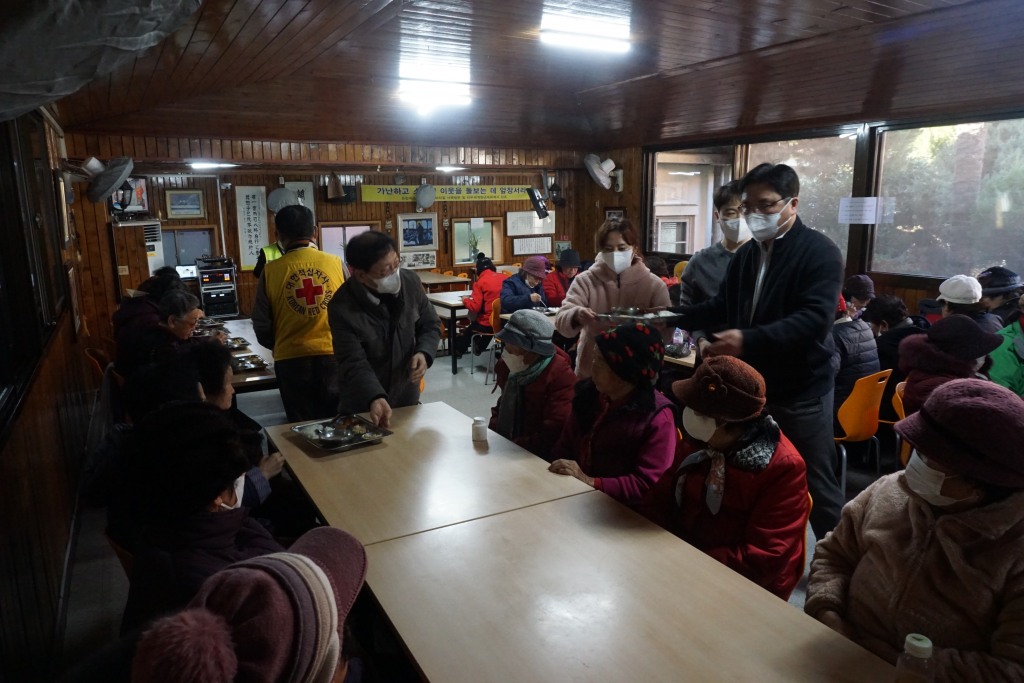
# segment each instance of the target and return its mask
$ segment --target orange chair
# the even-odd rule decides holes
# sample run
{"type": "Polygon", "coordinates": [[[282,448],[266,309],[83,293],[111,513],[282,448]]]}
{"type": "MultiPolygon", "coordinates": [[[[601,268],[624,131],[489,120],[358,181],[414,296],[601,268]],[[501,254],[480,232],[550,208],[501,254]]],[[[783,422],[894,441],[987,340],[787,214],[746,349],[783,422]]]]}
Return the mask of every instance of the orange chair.
{"type": "MultiPolygon", "coordinates": [[[[810,515],[813,509],[813,499],[810,493],[808,493],[808,504],[803,526],[804,530],[804,539],[800,562],[797,568],[797,584],[802,580],[805,570],[807,562],[807,553],[806,530],[809,520],[810,515]]],[[[787,601],[789,597],[787,596],[787,601]]]]}
{"type": "Polygon", "coordinates": [[[841,456],[841,489],[845,496],[847,472],[847,455],[843,442],[859,442],[870,440],[873,444],[876,457],[876,473],[881,477],[880,447],[876,434],[879,423],[879,412],[882,394],[892,370],[886,370],[858,379],[850,395],[839,409],[837,417],[845,435],[834,439],[840,450],[841,456]]]}
{"type": "MultiPolygon", "coordinates": [[[[905,381],[897,384],[892,400],[892,404],[900,420],[906,419],[905,409],[903,403],[903,399],[906,383],[905,381]]],[[[913,448],[909,442],[905,442],[897,435],[900,444],[899,451],[902,465],[906,467],[913,448]]]]}
{"type": "Polygon", "coordinates": [[[425,378],[421,378],[420,387],[420,393],[422,393],[425,389],[425,378]]]}
{"type": "MultiPolygon", "coordinates": [[[[444,291],[454,291],[454,285],[444,285],[444,291]]],[[[454,270],[448,270],[443,273],[446,276],[454,276],[454,270]]]]}
{"type": "Polygon", "coordinates": [[[134,567],[134,555],[123,548],[113,540],[105,529],[104,537],[117,557],[129,581],[131,581],[134,567]]]}
{"type": "Polygon", "coordinates": [[[515,268],[522,268],[524,264],[520,263],[512,263],[511,266],[515,268]]]}
{"type": "Polygon", "coordinates": [[[441,273],[440,269],[436,268],[432,269],[430,269],[429,272],[439,274],[441,273]]]}
{"type": "Polygon", "coordinates": [[[104,350],[92,348],[88,348],[85,352],[90,361],[90,365],[97,380],[101,385],[103,380],[105,371],[110,364],[110,358],[104,350]]]}
{"type": "MultiPolygon", "coordinates": [[[[500,299],[496,299],[492,302],[490,320],[492,332],[488,333],[484,332],[475,332],[471,337],[471,345],[470,352],[475,359],[475,341],[476,337],[491,338],[501,329],[501,304],[500,299]]],[[[488,385],[490,375],[494,372],[496,361],[496,355],[497,343],[491,343],[489,349],[489,355],[488,364],[485,376],[485,386],[488,385]]],[[[471,360],[471,376],[475,371],[475,362],[471,360]]]]}

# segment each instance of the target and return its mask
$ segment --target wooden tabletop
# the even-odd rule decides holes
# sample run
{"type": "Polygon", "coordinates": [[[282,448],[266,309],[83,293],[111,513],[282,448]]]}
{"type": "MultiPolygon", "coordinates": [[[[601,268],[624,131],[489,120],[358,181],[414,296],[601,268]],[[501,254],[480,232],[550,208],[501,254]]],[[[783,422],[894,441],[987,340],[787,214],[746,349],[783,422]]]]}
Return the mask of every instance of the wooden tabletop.
{"type": "Polygon", "coordinates": [[[427,680],[448,683],[600,681],[736,681],[766,683],[884,682],[894,680],[893,667],[600,492],[591,492],[369,546],[368,584],[427,680]]]}
{"type": "Polygon", "coordinates": [[[691,350],[691,354],[683,358],[674,358],[666,354],[664,357],[664,362],[684,367],[693,368],[695,365],[697,354],[696,350],[691,350]]]}
{"type": "Polygon", "coordinates": [[[429,270],[415,270],[414,272],[418,275],[423,285],[429,286],[453,284],[462,284],[471,287],[473,282],[470,279],[430,272],[429,270]]]}
{"type": "Polygon", "coordinates": [[[225,320],[225,330],[229,337],[241,337],[250,342],[248,349],[232,351],[232,357],[255,354],[260,356],[270,364],[264,369],[238,373],[233,374],[232,385],[237,393],[245,393],[253,391],[276,388],[278,384],[273,367],[273,352],[260,345],[256,339],[251,319],[225,320]]]}
{"type": "Polygon", "coordinates": [[[448,309],[463,309],[465,307],[461,300],[471,294],[469,292],[462,291],[458,292],[442,292],[428,293],[427,298],[433,304],[440,307],[448,309]]]}
{"type": "MultiPolygon", "coordinates": [[[[290,430],[291,425],[268,427],[267,432],[286,459],[291,470],[329,525],[347,530],[367,545],[593,490],[573,478],[548,473],[548,463],[491,431],[487,444],[479,445],[471,440],[471,419],[442,402],[394,410],[391,425],[394,435],[385,438],[381,444],[336,454],[324,454],[290,430]]],[[[480,406],[481,415],[489,415],[489,406],[480,406]]]]}

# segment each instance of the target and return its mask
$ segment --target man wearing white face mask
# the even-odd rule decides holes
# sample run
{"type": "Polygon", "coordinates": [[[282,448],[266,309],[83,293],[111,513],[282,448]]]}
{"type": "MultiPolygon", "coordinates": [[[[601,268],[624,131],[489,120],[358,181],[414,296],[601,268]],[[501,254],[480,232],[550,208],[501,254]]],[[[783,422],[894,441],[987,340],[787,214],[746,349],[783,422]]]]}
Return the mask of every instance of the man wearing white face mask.
{"type": "Polygon", "coordinates": [[[1010,391],[984,380],[961,379],[945,383],[930,396],[920,411],[895,425],[896,432],[916,448],[905,470],[879,479],[844,508],[840,524],[830,536],[818,542],[810,574],[805,612],[894,664],[908,633],[926,634],[932,641],[936,683],[963,681],[1006,683],[1024,680],[1024,498],[1024,403],[1010,391]]]}
{"type": "Polygon", "coordinates": [[[741,358],[763,375],[767,388],[767,410],[806,461],[808,484],[814,503],[810,520],[816,536],[821,539],[836,525],[845,499],[836,474],[838,463],[832,432],[834,378],[831,363],[834,347],[831,331],[844,276],[844,261],[838,248],[828,237],[805,226],[797,216],[799,180],[795,171],[787,165],[762,164],[749,172],[739,183],[743,196],[740,212],[745,216],[753,239],[736,252],[716,297],[706,303],[670,309],[685,316],[679,325],[687,329],[725,328],[714,335],[716,341],[702,349],[702,356],[728,355],[741,358]]]}
{"type": "Polygon", "coordinates": [[[369,411],[375,424],[388,427],[393,408],[417,405],[420,393],[420,382],[435,356],[440,338],[440,321],[422,288],[419,278],[413,271],[401,268],[396,243],[389,234],[376,231],[367,231],[353,238],[346,247],[346,260],[352,270],[352,276],[339,291],[328,308],[334,351],[339,363],[340,399],[337,412],[347,414],[369,411]]]}
{"type": "Polygon", "coordinates": [[[345,280],[343,265],[339,257],[316,250],[310,243],[315,233],[313,214],[307,207],[291,204],[276,213],[275,222],[279,240],[286,246],[284,255],[268,262],[258,282],[252,312],[253,328],[258,341],[274,353],[274,370],[279,382],[281,397],[290,423],[332,417],[338,396],[337,365],[333,352],[327,309],[328,305],[345,280]]]}

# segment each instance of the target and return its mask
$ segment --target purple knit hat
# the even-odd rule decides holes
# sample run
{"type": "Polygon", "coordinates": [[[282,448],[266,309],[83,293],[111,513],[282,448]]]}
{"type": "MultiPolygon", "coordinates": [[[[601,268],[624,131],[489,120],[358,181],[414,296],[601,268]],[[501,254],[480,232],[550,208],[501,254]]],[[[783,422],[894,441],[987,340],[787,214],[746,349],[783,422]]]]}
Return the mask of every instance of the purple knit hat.
{"type": "Polygon", "coordinates": [[[288,683],[332,678],[338,664],[345,620],[365,580],[367,561],[363,545],[347,532],[325,526],[306,533],[285,552],[236,563],[209,578],[184,612],[157,621],[143,634],[138,646],[132,668],[132,683],[288,683]]]}
{"type": "Polygon", "coordinates": [[[991,485],[1024,490],[1024,459],[1021,455],[1021,446],[1024,442],[1024,401],[1011,391],[990,381],[975,379],[959,379],[942,384],[930,396],[918,412],[895,424],[895,431],[927,457],[963,475],[991,485]]]}
{"type": "Polygon", "coordinates": [[[532,256],[527,258],[522,267],[525,272],[538,278],[545,279],[548,274],[546,258],[539,256],[532,256]]]}

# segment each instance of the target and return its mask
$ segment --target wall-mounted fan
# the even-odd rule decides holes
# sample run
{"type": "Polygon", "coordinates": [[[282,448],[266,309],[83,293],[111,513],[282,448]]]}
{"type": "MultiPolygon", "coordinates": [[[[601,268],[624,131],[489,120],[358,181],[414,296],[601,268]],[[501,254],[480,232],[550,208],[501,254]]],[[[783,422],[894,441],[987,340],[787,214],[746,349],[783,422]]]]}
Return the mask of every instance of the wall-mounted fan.
{"type": "Polygon", "coordinates": [[[594,181],[600,185],[605,189],[611,189],[614,180],[614,190],[617,192],[623,192],[623,170],[615,170],[615,164],[610,158],[602,162],[598,156],[593,153],[584,157],[583,162],[594,181]]]}
{"type": "Polygon", "coordinates": [[[117,192],[133,190],[130,186],[127,190],[124,187],[133,169],[133,160],[129,157],[123,156],[112,159],[105,164],[94,157],[90,157],[79,167],[66,160],[62,161],[61,171],[65,174],[65,181],[89,182],[86,193],[89,202],[100,203],[112,197],[117,192]]]}
{"type": "Polygon", "coordinates": [[[298,205],[301,203],[296,193],[292,190],[280,187],[273,190],[267,197],[267,208],[275,214],[285,207],[292,205],[298,205]]]}
{"type": "Polygon", "coordinates": [[[432,185],[424,183],[419,186],[415,191],[417,212],[421,212],[430,207],[434,204],[436,197],[436,190],[432,185]]]}

